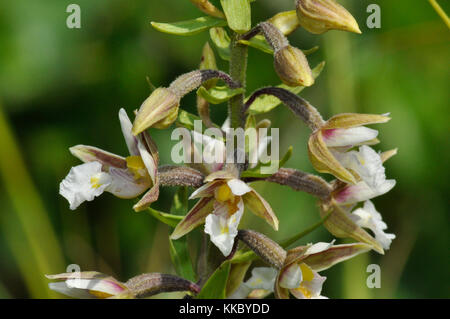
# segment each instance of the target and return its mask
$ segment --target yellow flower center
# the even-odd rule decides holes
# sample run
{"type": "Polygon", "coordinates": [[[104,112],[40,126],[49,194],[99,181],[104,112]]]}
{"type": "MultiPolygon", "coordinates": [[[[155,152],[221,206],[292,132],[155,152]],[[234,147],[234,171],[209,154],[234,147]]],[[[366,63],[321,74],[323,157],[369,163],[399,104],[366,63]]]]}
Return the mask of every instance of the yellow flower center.
{"type": "Polygon", "coordinates": [[[299,291],[307,298],[311,298],[312,296],[312,295],[311,291],[304,287],[301,286],[297,288],[295,289],[299,291]]]}
{"type": "Polygon", "coordinates": [[[90,294],[95,296],[96,297],[101,299],[105,299],[113,295],[104,292],[92,290],[89,290],[89,292],[90,294]]]}
{"type": "Polygon", "coordinates": [[[135,181],[147,175],[147,171],[144,163],[141,157],[139,156],[128,156],[126,159],[128,169],[134,174],[135,181]]]}
{"type": "Polygon", "coordinates": [[[227,184],[225,183],[224,183],[216,189],[215,193],[215,197],[218,201],[223,202],[229,201],[233,199],[234,197],[234,196],[231,190],[227,184]]]}
{"type": "Polygon", "coordinates": [[[100,183],[100,178],[98,176],[94,176],[92,177],[91,177],[90,181],[92,188],[96,189],[102,186],[104,184],[100,183]]]}
{"type": "Polygon", "coordinates": [[[227,234],[229,233],[229,229],[228,225],[224,225],[226,226],[221,226],[221,234],[227,234]]]}
{"type": "Polygon", "coordinates": [[[310,267],[308,267],[305,263],[301,263],[303,264],[300,264],[300,269],[301,267],[303,281],[310,281],[314,279],[314,274],[310,267]]]}

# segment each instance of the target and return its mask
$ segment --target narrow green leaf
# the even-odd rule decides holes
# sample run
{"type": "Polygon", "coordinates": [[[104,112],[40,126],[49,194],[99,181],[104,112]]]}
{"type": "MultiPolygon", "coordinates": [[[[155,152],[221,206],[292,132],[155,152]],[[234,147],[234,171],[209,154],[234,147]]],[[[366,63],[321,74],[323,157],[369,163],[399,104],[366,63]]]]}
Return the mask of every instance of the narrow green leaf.
{"type": "Polygon", "coordinates": [[[231,41],[230,38],[224,28],[218,27],[213,28],[209,29],[210,37],[212,41],[216,47],[219,55],[222,59],[226,61],[230,61],[230,45],[231,41]]]}
{"type": "Polygon", "coordinates": [[[187,236],[179,239],[173,242],[169,237],[170,254],[172,262],[178,275],[183,278],[192,281],[196,280],[195,272],[194,272],[192,263],[191,258],[189,254],[187,243],[187,236]]]}
{"type": "Polygon", "coordinates": [[[172,227],[176,227],[176,226],[183,218],[183,216],[181,216],[165,213],[154,209],[150,207],[149,206],[148,211],[153,217],[154,217],[160,221],[172,227]]]}
{"type": "Polygon", "coordinates": [[[251,9],[249,0],[220,0],[221,4],[228,22],[229,27],[234,31],[241,34],[246,32],[250,30],[251,26],[251,9]]]}
{"type": "Polygon", "coordinates": [[[253,177],[260,178],[267,177],[273,174],[281,167],[290,159],[292,155],[293,148],[291,145],[288,150],[285,154],[281,160],[273,161],[272,161],[268,163],[259,163],[258,165],[251,169],[249,169],[243,172],[242,173],[241,177],[253,177]],[[276,171],[267,173],[262,173],[260,169],[264,167],[268,168],[271,167],[276,167],[276,171]],[[276,166],[276,162],[278,162],[277,164],[276,166]]]}
{"type": "MultiPolygon", "coordinates": [[[[264,95],[257,98],[252,104],[249,109],[250,114],[259,114],[266,113],[272,110],[282,103],[277,97],[270,95],[264,95]]],[[[281,84],[276,87],[279,87],[288,90],[296,94],[300,93],[305,87],[301,86],[293,87],[288,86],[284,84],[281,84]]],[[[319,76],[325,65],[325,62],[322,62],[316,66],[312,71],[313,77],[316,78],[319,76]]]]}
{"type": "Polygon", "coordinates": [[[211,28],[213,27],[226,26],[226,21],[209,16],[205,16],[190,20],[184,21],[171,23],[167,23],[151,22],[151,25],[157,30],[161,32],[177,35],[187,36],[196,34],[211,28]]]}
{"type": "Polygon", "coordinates": [[[198,295],[197,294],[197,299],[226,299],[226,288],[231,265],[229,261],[223,262],[209,278],[198,295]]]}
{"type": "Polygon", "coordinates": [[[214,104],[218,104],[223,103],[227,101],[233,97],[233,96],[244,93],[244,89],[242,88],[235,89],[231,89],[226,86],[217,86],[212,88],[208,90],[204,87],[202,86],[197,90],[197,94],[202,97],[207,101],[210,103],[214,104]]]}

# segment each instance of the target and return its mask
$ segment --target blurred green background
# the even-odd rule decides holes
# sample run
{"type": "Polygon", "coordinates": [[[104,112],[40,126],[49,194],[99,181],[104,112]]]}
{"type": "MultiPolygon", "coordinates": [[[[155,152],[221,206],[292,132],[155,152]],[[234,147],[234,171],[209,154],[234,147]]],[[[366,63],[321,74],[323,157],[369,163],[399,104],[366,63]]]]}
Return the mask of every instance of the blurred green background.
{"type": "MultiPolygon", "coordinates": [[[[179,74],[195,69],[198,65],[202,46],[208,39],[208,31],[188,38],[159,33],[150,27],[150,21],[166,22],[191,19],[203,15],[187,0],[142,1],[118,0],[60,0],[32,1],[0,1],[0,298],[43,298],[60,296],[49,292],[44,274],[64,272],[68,264],[79,264],[82,270],[99,270],[123,280],[143,272],[173,272],[168,251],[167,228],[147,214],[132,212],[133,200],[120,200],[107,193],[71,212],[65,199],[58,195],[59,184],[71,167],[80,163],[68,151],[68,147],[78,144],[94,145],[118,154],[126,154],[126,146],[121,135],[117,114],[121,106],[130,114],[150,93],[146,75],[156,86],[167,85],[179,74]],[[81,29],[68,29],[66,8],[72,2],[81,6],[81,29]]],[[[387,124],[377,126],[382,143],[376,146],[377,151],[399,147],[399,154],[386,163],[387,177],[397,179],[397,186],[388,194],[373,200],[397,238],[385,256],[369,253],[325,271],[326,281],[323,294],[333,298],[450,298],[449,213],[448,189],[449,173],[449,82],[450,32],[426,0],[347,0],[341,1],[357,19],[364,34],[358,35],[334,31],[321,36],[312,35],[301,29],[290,36],[291,44],[303,49],[319,45],[321,50],[308,57],[311,67],[326,59],[327,65],[313,87],[304,90],[302,95],[322,112],[325,118],[340,112],[391,113],[393,119],[387,124]],[[372,3],[381,5],[382,29],[368,29],[366,7],[372,3]],[[381,264],[381,289],[368,289],[366,267],[372,263],[381,264]]],[[[283,239],[315,223],[319,218],[314,198],[278,185],[255,183],[255,187],[271,204],[280,220],[280,231],[276,233],[251,214],[245,214],[242,226],[265,232],[274,239],[283,239]]],[[[295,152],[287,166],[313,172],[306,153],[307,129],[283,106],[268,114],[275,127],[280,127],[282,153],[292,144],[295,152]]],[[[269,55],[249,49],[248,90],[279,83],[269,55]]],[[[257,0],[252,6],[253,23],[269,18],[279,11],[294,9],[294,0],[257,0]]],[[[170,162],[170,131],[150,130],[159,147],[163,165],[170,162]]],[[[302,243],[331,240],[332,236],[323,227],[303,239],[302,243]]],[[[154,208],[168,210],[174,190],[165,188],[154,208]]],[[[226,107],[218,105],[212,108],[213,117],[219,124],[225,117],[226,107]]],[[[182,100],[182,108],[195,112],[195,96],[195,92],[182,100]]],[[[450,13],[450,1],[440,0],[444,9],[450,13]]]]}

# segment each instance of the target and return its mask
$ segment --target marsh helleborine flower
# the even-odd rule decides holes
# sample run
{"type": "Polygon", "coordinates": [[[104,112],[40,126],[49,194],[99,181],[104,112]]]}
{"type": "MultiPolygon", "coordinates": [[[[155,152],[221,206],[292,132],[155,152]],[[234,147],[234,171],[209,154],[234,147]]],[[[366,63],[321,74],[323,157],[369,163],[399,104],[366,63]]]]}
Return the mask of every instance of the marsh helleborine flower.
{"type": "Polygon", "coordinates": [[[333,0],[297,0],[296,9],[299,22],[302,27],[308,31],[315,34],[321,34],[332,29],[352,32],[360,34],[361,32],[357,23],[353,16],[343,7],[333,0]]]}
{"type": "Polygon", "coordinates": [[[151,188],[134,207],[137,212],[147,207],[158,198],[159,190],[159,185],[157,173],[158,161],[158,154],[156,146],[147,133],[134,137],[131,132],[132,124],[124,109],[120,109],[119,118],[123,134],[130,153],[126,158],[107,152],[92,146],[78,145],[70,148],[71,153],[85,163],[72,168],[67,176],[60,184],[60,194],[68,200],[73,211],[83,202],[92,200],[106,191],[120,198],[134,198],[151,188]]]}
{"type": "Polygon", "coordinates": [[[177,226],[171,236],[172,239],[178,239],[192,230],[200,224],[205,223],[205,233],[209,234],[212,242],[218,247],[225,256],[229,255],[234,244],[234,240],[238,233],[237,229],[244,210],[244,204],[255,214],[264,219],[276,230],[278,230],[278,220],[269,204],[253,189],[237,177],[237,172],[223,170],[212,173],[204,179],[206,184],[192,193],[191,198],[201,198],[198,202],[177,226]]]}

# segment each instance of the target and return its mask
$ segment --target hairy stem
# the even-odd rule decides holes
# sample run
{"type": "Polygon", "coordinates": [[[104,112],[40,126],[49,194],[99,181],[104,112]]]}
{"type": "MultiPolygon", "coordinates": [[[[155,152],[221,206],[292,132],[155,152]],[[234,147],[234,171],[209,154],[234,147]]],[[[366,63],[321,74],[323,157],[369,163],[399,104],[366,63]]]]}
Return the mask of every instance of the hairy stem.
{"type": "Polygon", "coordinates": [[[246,45],[243,45],[238,42],[238,35],[233,33],[231,44],[230,71],[229,70],[230,75],[235,82],[239,82],[244,89],[244,93],[235,96],[229,100],[229,107],[228,111],[230,119],[230,123],[232,128],[236,128],[243,127],[245,118],[243,117],[245,116],[243,112],[245,91],[246,73],[247,65],[248,49],[246,45]]]}

